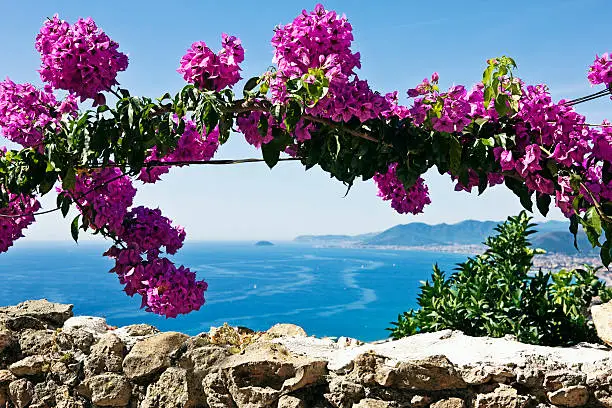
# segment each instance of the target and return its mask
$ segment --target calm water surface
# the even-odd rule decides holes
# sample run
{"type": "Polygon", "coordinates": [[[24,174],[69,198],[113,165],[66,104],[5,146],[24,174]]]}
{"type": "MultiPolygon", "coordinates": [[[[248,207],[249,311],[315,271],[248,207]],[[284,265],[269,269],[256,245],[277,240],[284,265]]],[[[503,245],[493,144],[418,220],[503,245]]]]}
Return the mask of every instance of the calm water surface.
{"type": "Polygon", "coordinates": [[[456,263],[466,259],[464,255],[428,252],[334,248],[315,248],[289,243],[266,247],[257,247],[250,243],[186,243],[174,260],[189,267],[209,283],[205,304],[200,311],[174,319],[167,319],[141,311],[139,297],[129,298],[123,293],[115,275],[107,272],[113,263],[100,255],[106,247],[98,243],[29,243],[25,242],[0,255],[0,305],[11,305],[27,299],[46,298],[51,301],[75,304],[75,314],[107,317],[109,324],[120,326],[140,322],[152,324],[163,330],[181,331],[193,335],[226,322],[262,331],[279,321],[299,324],[310,334],[321,336],[349,336],[368,341],[388,337],[387,329],[400,312],[415,307],[419,282],[430,277],[432,264],[438,262],[442,269],[450,272],[456,263]]]}

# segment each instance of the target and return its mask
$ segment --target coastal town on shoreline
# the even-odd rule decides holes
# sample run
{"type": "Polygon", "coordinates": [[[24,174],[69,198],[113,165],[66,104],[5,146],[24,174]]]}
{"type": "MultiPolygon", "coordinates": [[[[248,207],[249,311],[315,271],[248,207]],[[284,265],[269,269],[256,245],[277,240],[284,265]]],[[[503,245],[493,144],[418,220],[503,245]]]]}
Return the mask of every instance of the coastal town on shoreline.
{"type": "MultiPolygon", "coordinates": [[[[588,265],[599,268],[598,275],[600,279],[604,280],[608,286],[612,286],[612,270],[608,270],[603,266],[599,257],[579,254],[575,255],[570,255],[551,252],[534,256],[534,268],[546,271],[557,271],[563,269],[574,269],[584,267],[584,265],[588,265]]],[[[356,248],[386,250],[425,251],[426,252],[438,252],[460,254],[471,256],[484,252],[487,246],[481,244],[477,245],[472,244],[468,245],[455,244],[449,245],[433,245],[411,246],[389,245],[367,245],[351,243],[343,244],[319,244],[314,246],[319,247],[335,247],[356,248]]]]}

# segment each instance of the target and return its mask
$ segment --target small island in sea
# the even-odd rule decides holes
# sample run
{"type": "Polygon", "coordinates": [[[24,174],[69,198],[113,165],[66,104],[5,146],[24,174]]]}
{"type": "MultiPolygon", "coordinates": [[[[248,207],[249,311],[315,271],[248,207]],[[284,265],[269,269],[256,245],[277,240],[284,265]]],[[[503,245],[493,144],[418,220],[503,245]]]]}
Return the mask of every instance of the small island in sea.
{"type": "Polygon", "coordinates": [[[263,240],[265,241],[257,241],[255,244],[255,246],[273,246],[274,244],[272,242],[263,240]]]}

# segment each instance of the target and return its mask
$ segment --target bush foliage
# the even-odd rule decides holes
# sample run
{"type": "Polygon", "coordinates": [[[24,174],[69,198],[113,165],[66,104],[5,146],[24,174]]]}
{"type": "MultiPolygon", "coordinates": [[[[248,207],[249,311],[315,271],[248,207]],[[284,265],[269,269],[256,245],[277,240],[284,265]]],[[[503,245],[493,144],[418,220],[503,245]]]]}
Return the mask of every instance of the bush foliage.
{"type": "Polygon", "coordinates": [[[486,239],[486,252],[460,264],[449,278],[435,264],[430,281],[423,282],[418,299],[419,309],[400,314],[391,331],[391,337],[398,338],[422,332],[430,332],[446,329],[462,330],[466,335],[500,337],[513,334],[520,342],[554,346],[599,341],[587,311],[592,299],[599,295],[604,302],[611,298],[612,292],[595,275],[597,269],[586,265],[583,269],[563,270],[552,272],[534,271],[533,256],[544,251],[530,247],[529,236],[536,232],[529,216],[523,211],[518,216],[510,217],[496,228],[497,234],[486,239]]]}

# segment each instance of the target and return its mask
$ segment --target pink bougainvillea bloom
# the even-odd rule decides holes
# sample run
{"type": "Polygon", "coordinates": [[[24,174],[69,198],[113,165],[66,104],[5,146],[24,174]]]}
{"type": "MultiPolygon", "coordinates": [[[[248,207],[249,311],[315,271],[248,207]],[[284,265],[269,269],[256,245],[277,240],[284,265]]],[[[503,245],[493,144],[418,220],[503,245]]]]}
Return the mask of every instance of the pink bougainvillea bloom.
{"type": "MultiPolygon", "coordinates": [[[[46,21],[36,38],[35,46],[41,55],[41,67],[39,71],[42,80],[50,84],[57,89],[63,89],[75,94],[83,100],[96,97],[100,92],[110,90],[112,86],[118,83],[116,79],[118,72],[126,70],[128,63],[128,56],[118,51],[119,45],[108,37],[96,24],[91,18],[80,19],[72,25],[60,19],[56,14],[52,19],[46,21]]],[[[98,102],[102,101],[98,96],[98,102]]]]}

